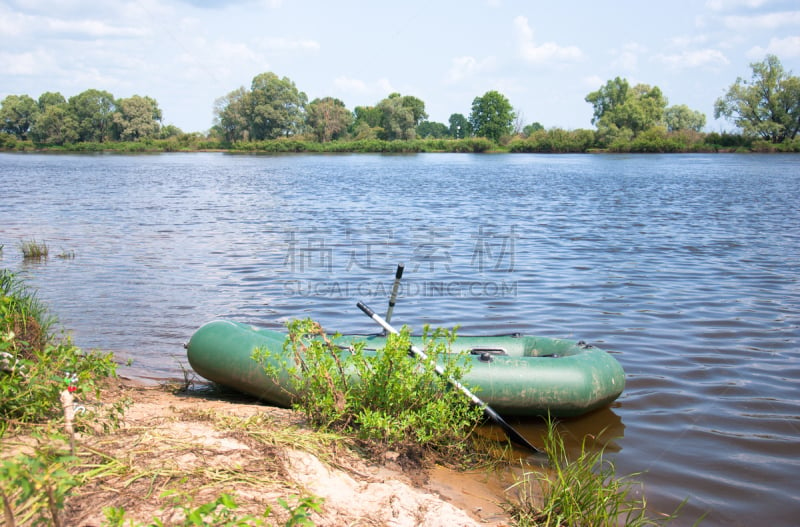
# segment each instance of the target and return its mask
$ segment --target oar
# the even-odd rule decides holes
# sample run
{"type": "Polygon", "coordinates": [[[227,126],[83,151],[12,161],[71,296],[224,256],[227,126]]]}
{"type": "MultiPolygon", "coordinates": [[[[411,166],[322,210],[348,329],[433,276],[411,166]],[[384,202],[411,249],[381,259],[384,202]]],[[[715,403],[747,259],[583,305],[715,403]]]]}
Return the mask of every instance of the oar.
{"type": "MultiPolygon", "coordinates": [[[[537,453],[543,452],[534,446],[512,427],[494,410],[458,381],[446,375],[442,367],[436,364],[435,369],[436,373],[446,378],[449,383],[458,389],[468,397],[473,403],[481,408],[487,416],[502,428],[508,436],[510,440],[537,453]]],[[[388,332],[394,334],[399,333],[396,329],[362,302],[358,302],[357,307],[376,322],[388,332]]],[[[427,360],[427,355],[420,349],[412,344],[411,350],[418,359],[427,360]]]]}
{"type": "Polygon", "coordinates": [[[392,291],[390,296],[389,303],[385,319],[387,323],[391,321],[391,319],[395,305],[400,281],[401,280],[404,268],[404,264],[399,263],[396,270],[395,280],[394,281],[392,291]]]}

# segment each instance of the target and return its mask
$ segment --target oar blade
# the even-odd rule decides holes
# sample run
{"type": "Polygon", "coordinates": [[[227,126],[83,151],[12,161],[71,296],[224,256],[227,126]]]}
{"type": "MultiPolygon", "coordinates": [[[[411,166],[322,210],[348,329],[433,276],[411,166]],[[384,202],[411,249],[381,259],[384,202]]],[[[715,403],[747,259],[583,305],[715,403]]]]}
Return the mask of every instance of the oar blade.
{"type": "Polygon", "coordinates": [[[488,406],[484,406],[484,413],[499,426],[501,427],[512,442],[518,445],[528,449],[536,453],[544,453],[539,449],[532,444],[523,436],[503,419],[498,413],[488,406]]]}

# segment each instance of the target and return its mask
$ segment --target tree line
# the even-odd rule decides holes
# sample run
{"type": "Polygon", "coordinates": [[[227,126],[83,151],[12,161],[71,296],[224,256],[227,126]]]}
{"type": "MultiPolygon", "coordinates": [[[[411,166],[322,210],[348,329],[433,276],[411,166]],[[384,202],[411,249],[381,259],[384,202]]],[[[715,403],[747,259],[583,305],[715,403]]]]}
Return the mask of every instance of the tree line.
{"type": "Polygon", "coordinates": [[[38,145],[61,145],[85,142],[138,141],[147,138],[164,138],[182,132],[174,126],[162,126],[162,112],[154,98],[136,95],[126,98],[115,99],[110,92],[94,89],[89,89],[67,99],[59,92],[45,92],[35,99],[27,95],[8,95],[0,105],[0,132],[11,135],[20,140],[31,140],[38,145]]]}
{"type": "Polygon", "coordinates": [[[415,96],[393,93],[371,106],[356,106],[351,112],[339,98],[325,97],[310,101],[291,79],[267,71],[254,77],[249,88],[241,87],[214,101],[214,123],[207,135],[185,134],[173,125],[163,126],[162,112],[154,98],[136,95],[116,100],[108,91],[90,89],[67,99],[59,93],[45,92],[36,100],[27,95],[8,95],[0,104],[0,148],[17,140],[44,146],[77,145],[83,143],[184,141],[203,139],[206,146],[249,150],[263,142],[278,141],[290,150],[336,151],[338,147],[326,144],[348,142],[356,152],[360,147],[394,151],[386,142],[403,142],[411,152],[437,147],[420,145],[419,140],[438,140],[442,148],[461,152],[464,148],[440,140],[471,140],[466,151],[482,151],[492,144],[514,151],[586,151],[592,149],[639,151],[662,151],[707,149],[705,145],[751,148],[757,140],[771,144],[794,143],[800,128],[800,79],[785,70],[776,56],[768,55],[763,61],[750,64],[752,79],[738,78],[715,103],[713,116],[729,118],[740,130],[739,134],[702,134],[707,116],[684,105],[668,106],[668,99],[657,86],[642,84],[633,85],[618,76],[584,98],[593,107],[592,130],[547,130],[538,122],[526,124],[505,96],[494,89],[474,98],[468,115],[453,113],[446,124],[428,120],[424,102],[415,96]]]}

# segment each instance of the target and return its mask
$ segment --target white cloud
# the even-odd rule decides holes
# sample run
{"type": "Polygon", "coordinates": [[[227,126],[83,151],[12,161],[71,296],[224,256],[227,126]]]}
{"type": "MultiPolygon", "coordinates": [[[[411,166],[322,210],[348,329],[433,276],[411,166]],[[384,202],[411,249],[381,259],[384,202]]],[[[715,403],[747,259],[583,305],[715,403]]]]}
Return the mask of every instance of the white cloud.
{"type": "Polygon", "coordinates": [[[455,83],[482,73],[492,70],[495,64],[494,56],[479,60],[471,56],[463,56],[461,57],[456,57],[451,60],[451,66],[447,73],[447,83],[455,83]]]}
{"type": "Polygon", "coordinates": [[[252,2],[252,0],[182,0],[185,2],[197,7],[209,9],[224,9],[232,6],[245,5],[252,3],[259,4],[262,6],[269,8],[278,8],[282,6],[284,0],[261,0],[256,2],[252,2]]]}
{"type": "Polygon", "coordinates": [[[355,79],[343,76],[339,76],[334,81],[334,85],[339,89],[345,92],[352,93],[366,93],[368,90],[367,84],[363,81],[359,79],[355,79]]]}
{"type": "Polygon", "coordinates": [[[770,0],[708,0],[705,6],[713,11],[722,11],[737,8],[741,6],[749,8],[758,8],[765,4],[770,0]]]}
{"type": "Polygon", "coordinates": [[[74,5],[76,12],[63,12],[65,5],[55,5],[45,14],[37,12],[37,5],[25,6],[27,10],[33,8],[33,13],[21,10],[13,11],[6,9],[0,4],[0,36],[10,37],[25,35],[29,37],[44,34],[48,38],[88,39],[111,38],[141,38],[151,36],[151,31],[143,26],[136,25],[135,18],[124,9],[105,16],[99,13],[100,9],[84,14],[79,7],[74,5]],[[108,22],[108,18],[116,18],[124,22],[118,23],[108,22]],[[127,16],[120,15],[125,12],[127,16]]]}
{"type": "Polygon", "coordinates": [[[630,42],[625,44],[621,50],[615,50],[616,57],[612,62],[612,66],[615,68],[632,71],[637,69],[639,56],[643,54],[647,51],[646,47],[636,42],[630,42]]]}
{"type": "Polygon", "coordinates": [[[708,36],[703,34],[697,35],[683,35],[674,37],[669,40],[672,46],[684,48],[694,45],[700,45],[705,44],[709,40],[708,36]]]}
{"type": "Polygon", "coordinates": [[[48,18],[41,20],[46,28],[56,34],[68,35],[80,38],[126,38],[130,37],[134,38],[145,37],[149,34],[148,30],[141,28],[111,25],[99,20],[67,20],[48,18]]]}
{"type": "Polygon", "coordinates": [[[800,36],[791,36],[784,38],[772,38],[766,48],[755,46],[748,51],[747,56],[753,59],[763,59],[766,54],[774,54],[781,58],[800,57],[800,36]]]}
{"type": "Polygon", "coordinates": [[[754,29],[773,30],[780,27],[800,25],[800,11],[790,11],[788,12],[777,12],[758,15],[746,16],[727,16],[723,18],[724,25],[730,29],[739,30],[750,30],[754,29]]]}
{"type": "Polygon", "coordinates": [[[593,89],[596,89],[604,85],[606,81],[597,75],[592,75],[590,76],[586,76],[581,79],[583,85],[593,89]]]}
{"type": "Polygon", "coordinates": [[[320,47],[319,43],[310,39],[301,39],[295,40],[282,37],[270,37],[259,39],[259,43],[266,49],[276,51],[310,51],[312,52],[319,51],[320,47]]]}
{"type": "Polygon", "coordinates": [[[7,75],[22,75],[26,76],[46,74],[51,72],[55,65],[54,59],[44,51],[38,50],[20,53],[16,53],[0,52],[0,73],[7,75]]]}
{"type": "Polygon", "coordinates": [[[334,81],[334,85],[342,92],[347,94],[362,95],[387,95],[395,91],[390,82],[386,78],[381,78],[375,81],[369,83],[360,79],[356,79],[344,76],[339,76],[334,81]]]}
{"type": "Polygon", "coordinates": [[[23,14],[2,9],[4,7],[0,5],[0,35],[7,38],[22,35],[26,33],[27,22],[30,17],[23,14]]]}
{"type": "Polygon", "coordinates": [[[701,49],[703,50],[686,51],[677,54],[665,55],[659,55],[655,58],[670,67],[678,69],[696,68],[703,67],[711,67],[729,64],[729,61],[722,52],[714,49],[701,49]]]}
{"type": "Polygon", "coordinates": [[[537,45],[534,40],[533,30],[530,27],[527,17],[519,15],[513,21],[515,39],[516,39],[519,53],[526,61],[536,64],[542,64],[566,61],[573,61],[580,60],[583,56],[581,50],[575,46],[561,46],[553,42],[547,42],[537,45]]]}

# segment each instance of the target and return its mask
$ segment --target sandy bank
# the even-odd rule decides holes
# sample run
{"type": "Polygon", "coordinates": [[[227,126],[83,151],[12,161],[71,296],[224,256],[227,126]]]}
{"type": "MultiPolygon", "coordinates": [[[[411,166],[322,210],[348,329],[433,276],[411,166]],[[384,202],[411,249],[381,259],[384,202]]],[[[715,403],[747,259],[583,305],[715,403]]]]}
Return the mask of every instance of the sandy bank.
{"type": "Polygon", "coordinates": [[[65,521],[72,526],[102,526],[104,507],[124,507],[127,517],[140,522],[151,521],[155,515],[167,524],[178,520],[184,513],[174,498],[189,499],[196,505],[214,500],[223,492],[232,494],[239,505],[237,516],[262,514],[267,506],[272,509],[270,523],[283,523],[288,514],[277,502],[282,497],[291,505],[298,503],[294,497],[312,495],[323,499],[320,512],[311,515],[318,526],[363,525],[422,526],[498,526],[511,524],[500,506],[504,499],[503,485],[488,475],[457,473],[441,467],[423,469],[390,456],[381,463],[364,460],[338,441],[320,442],[304,425],[302,416],[294,412],[233,398],[197,393],[174,393],[168,390],[124,382],[104,393],[105,403],[125,397],[131,401],[118,430],[79,437],[78,448],[83,462],[94,462],[109,468],[89,483],[74,490],[66,502],[65,521]]]}

